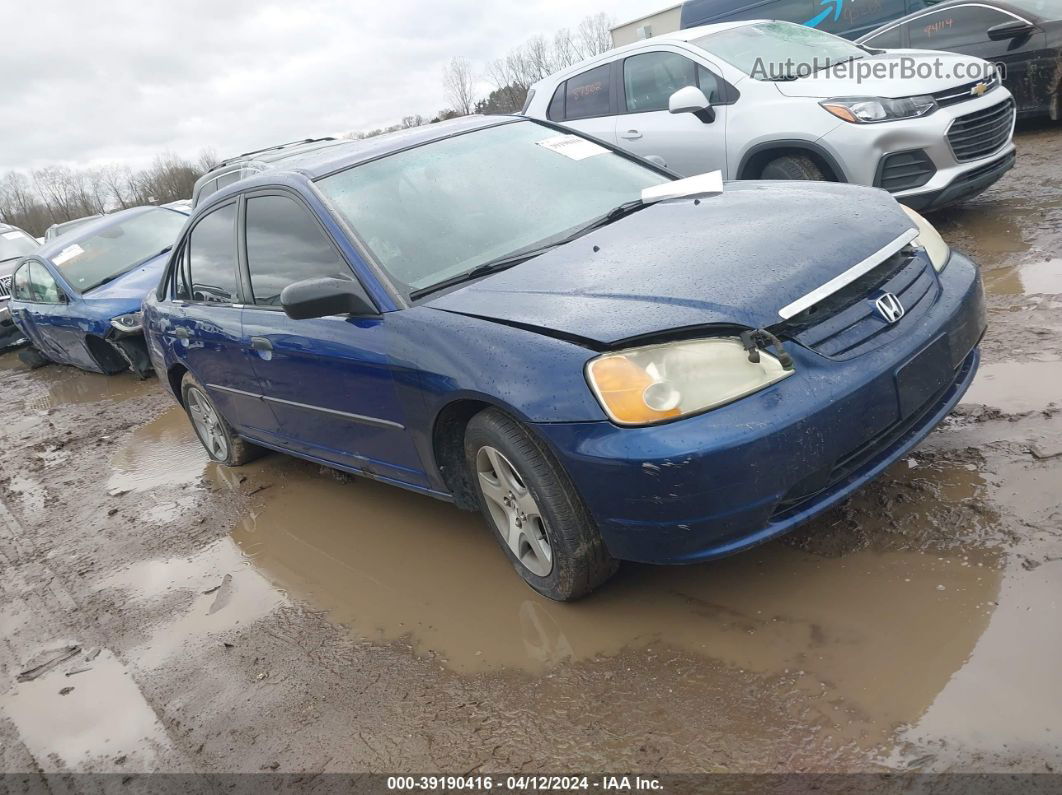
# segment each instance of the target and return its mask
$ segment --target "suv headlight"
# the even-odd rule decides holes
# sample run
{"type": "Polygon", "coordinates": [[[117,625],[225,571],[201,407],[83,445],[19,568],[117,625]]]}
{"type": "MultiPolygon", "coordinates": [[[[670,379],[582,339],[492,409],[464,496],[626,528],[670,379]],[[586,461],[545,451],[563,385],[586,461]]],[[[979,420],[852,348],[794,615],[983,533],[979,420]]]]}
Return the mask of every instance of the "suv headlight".
{"type": "Polygon", "coordinates": [[[749,353],[738,339],[722,337],[651,345],[599,356],[587,363],[586,374],[590,387],[610,419],[618,424],[635,426],[654,424],[718,407],[760,390],[791,375],[773,355],[759,349],[759,363],[749,362],[749,353]]]}
{"type": "Polygon", "coordinates": [[[939,272],[943,270],[950,258],[950,248],[933,225],[913,209],[901,204],[901,208],[916,225],[919,235],[912,241],[912,245],[925,249],[935,270],[939,272]]]}
{"type": "Polygon", "coordinates": [[[112,318],[110,322],[113,328],[123,332],[136,332],[142,330],[142,312],[138,311],[130,313],[124,314],[112,318]]]}
{"type": "Polygon", "coordinates": [[[929,94],[895,99],[872,97],[840,98],[825,100],[819,103],[823,108],[837,117],[852,123],[874,123],[925,116],[937,109],[936,100],[929,94]]]}

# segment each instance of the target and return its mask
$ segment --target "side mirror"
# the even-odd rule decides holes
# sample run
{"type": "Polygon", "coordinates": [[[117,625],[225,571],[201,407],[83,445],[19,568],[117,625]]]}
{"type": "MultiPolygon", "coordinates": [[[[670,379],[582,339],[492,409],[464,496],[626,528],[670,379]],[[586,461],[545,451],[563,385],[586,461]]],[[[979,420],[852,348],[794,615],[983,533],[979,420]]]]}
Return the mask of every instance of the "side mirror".
{"type": "Polygon", "coordinates": [[[715,118],[715,113],[709,101],[702,91],[697,86],[687,86],[678,90],[670,96],[668,109],[671,114],[686,113],[691,113],[697,116],[702,122],[709,123],[713,122],[715,118]]]}
{"type": "Polygon", "coordinates": [[[1027,36],[1036,30],[1035,25],[1016,19],[990,27],[987,31],[988,38],[993,41],[999,41],[1027,36]]]}
{"type": "Polygon", "coordinates": [[[293,283],[284,288],[280,297],[281,306],[286,314],[293,319],[306,319],[345,314],[356,315],[374,315],[379,314],[356,281],[348,279],[322,277],[308,279],[293,283]]]}

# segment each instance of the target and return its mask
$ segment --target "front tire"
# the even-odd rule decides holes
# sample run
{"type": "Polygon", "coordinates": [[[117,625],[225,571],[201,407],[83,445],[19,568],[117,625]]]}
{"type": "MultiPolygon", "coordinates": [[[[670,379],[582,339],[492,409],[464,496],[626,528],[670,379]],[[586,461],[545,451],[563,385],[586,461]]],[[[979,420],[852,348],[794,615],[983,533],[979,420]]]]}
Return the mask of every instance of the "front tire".
{"type": "Polygon", "coordinates": [[[787,155],[776,158],[765,165],[759,178],[766,180],[798,180],[827,181],[826,175],[811,158],[801,155],[787,155]]]}
{"type": "Polygon", "coordinates": [[[553,600],[568,601],[584,596],[611,577],[618,568],[618,562],[609,556],[599,532],[563,470],[547,449],[516,421],[498,409],[486,409],[472,418],[465,433],[465,457],[481,510],[496,539],[517,572],[534,590],[553,600]]]}
{"type": "Polygon", "coordinates": [[[221,414],[203,386],[190,372],[185,374],[182,380],[182,402],[198,437],[211,459],[227,466],[240,466],[262,455],[266,451],[240,438],[221,414]]]}

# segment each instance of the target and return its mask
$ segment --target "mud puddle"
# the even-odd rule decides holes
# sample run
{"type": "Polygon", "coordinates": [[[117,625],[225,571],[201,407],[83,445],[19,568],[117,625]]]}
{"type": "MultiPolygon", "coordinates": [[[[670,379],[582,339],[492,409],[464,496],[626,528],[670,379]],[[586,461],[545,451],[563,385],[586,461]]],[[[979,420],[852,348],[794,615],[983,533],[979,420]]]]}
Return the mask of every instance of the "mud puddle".
{"type": "Polygon", "coordinates": [[[25,408],[35,411],[47,411],[66,405],[92,403],[102,401],[118,402],[143,396],[158,387],[153,382],[140,380],[131,374],[125,373],[109,376],[81,371],[74,368],[52,365],[34,372],[34,379],[44,388],[25,401],[25,408]]]}
{"type": "Polygon", "coordinates": [[[158,764],[160,755],[171,748],[162,725],[125,666],[107,649],[81,651],[36,679],[16,683],[0,697],[0,713],[18,727],[21,740],[31,752],[44,772],[71,770],[149,770],[158,764]]]}
{"type": "Polygon", "coordinates": [[[1046,361],[1015,361],[986,363],[980,367],[973,383],[963,399],[963,403],[979,403],[998,408],[1006,412],[1018,413],[1046,409],[1052,404],[1062,407],[1062,362],[1053,354],[1043,354],[1046,361]]]}
{"type": "Polygon", "coordinates": [[[160,487],[194,483],[210,467],[214,466],[197,438],[184,411],[178,406],[173,406],[150,422],[136,429],[131,436],[116,452],[111,462],[111,473],[106,484],[108,493],[141,492],[160,487]]]}
{"type": "Polygon", "coordinates": [[[965,661],[988,623],[1001,579],[994,554],[965,552],[943,557],[908,551],[859,550],[830,559],[777,543],[726,560],[690,567],[625,566],[614,580],[586,600],[566,606],[540,597],[520,582],[479,517],[440,502],[369,481],[339,482],[289,458],[277,456],[249,467],[248,489],[266,485],[256,508],[232,530],[232,538],[256,570],[276,588],[325,611],[361,639],[408,642],[415,653],[462,673],[514,670],[539,676],[562,664],[612,656],[626,649],[673,649],[754,673],[791,677],[794,689],[823,699],[824,709],[838,711],[838,721],[872,723],[876,737],[919,716],[965,661]]]}

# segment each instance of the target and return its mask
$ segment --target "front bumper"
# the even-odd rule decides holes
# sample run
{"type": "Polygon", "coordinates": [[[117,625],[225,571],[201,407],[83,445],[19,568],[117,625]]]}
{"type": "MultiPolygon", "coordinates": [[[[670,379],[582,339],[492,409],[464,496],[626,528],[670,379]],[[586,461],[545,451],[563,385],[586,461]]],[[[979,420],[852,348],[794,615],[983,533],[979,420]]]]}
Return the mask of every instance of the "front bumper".
{"type": "Polygon", "coordinates": [[[652,563],[691,563],[740,551],[788,531],[824,511],[870,481],[924,438],[957,404],[974,377],[979,357],[975,347],[985,327],[984,295],[976,265],[956,252],[940,277],[942,291],[933,308],[915,320],[903,336],[868,353],[843,361],[818,355],[791,342],[786,345],[797,361],[797,375],[725,407],[669,424],[645,428],[620,428],[607,422],[535,425],[536,432],[552,447],[593,516],[613,557],[652,563]]]}
{"type": "Polygon", "coordinates": [[[948,140],[948,132],[957,119],[994,107],[1005,101],[1009,94],[1004,88],[997,88],[982,97],[942,108],[925,117],[875,124],[840,124],[818,141],[840,162],[845,163],[848,181],[866,185],[875,185],[882,159],[891,154],[912,151],[924,152],[934,168],[933,176],[924,185],[891,193],[897,200],[915,209],[930,211],[976,195],[1000,178],[1014,164],[1013,119],[1011,123],[1011,135],[1003,146],[977,160],[958,162],[948,140]]]}

